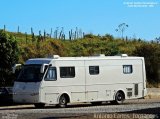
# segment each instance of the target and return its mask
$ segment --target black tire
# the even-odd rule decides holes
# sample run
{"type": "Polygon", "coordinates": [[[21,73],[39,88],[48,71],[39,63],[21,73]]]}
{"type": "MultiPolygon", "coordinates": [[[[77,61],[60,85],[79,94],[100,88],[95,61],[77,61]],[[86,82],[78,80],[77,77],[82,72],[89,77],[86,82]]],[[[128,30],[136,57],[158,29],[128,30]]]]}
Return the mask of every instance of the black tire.
{"type": "Polygon", "coordinates": [[[59,107],[63,108],[67,107],[67,102],[68,104],[67,98],[64,96],[66,95],[62,95],[59,99],[59,107]]]}
{"type": "Polygon", "coordinates": [[[45,104],[43,103],[36,103],[34,104],[35,108],[44,108],[45,106],[45,104]]]}
{"type": "Polygon", "coordinates": [[[101,102],[91,102],[91,104],[95,106],[100,105],[103,103],[101,102]]]}
{"type": "Polygon", "coordinates": [[[124,93],[122,92],[117,92],[115,96],[115,101],[112,102],[115,104],[123,104],[123,103],[125,99],[124,93]]]}

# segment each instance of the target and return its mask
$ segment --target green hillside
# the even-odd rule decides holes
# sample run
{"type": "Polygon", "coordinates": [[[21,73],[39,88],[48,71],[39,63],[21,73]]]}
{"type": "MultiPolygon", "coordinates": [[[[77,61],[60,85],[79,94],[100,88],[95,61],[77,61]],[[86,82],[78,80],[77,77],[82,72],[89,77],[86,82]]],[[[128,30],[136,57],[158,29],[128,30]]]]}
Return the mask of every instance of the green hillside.
{"type": "Polygon", "coordinates": [[[84,38],[78,38],[74,40],[69,39],[63,40],[65,39],[59,39],[51,38],[48,36],[43,36],[39,35],[18,33],[8,32],[4,32],[10,36],[13,36],[17,43],[19,51],[18,54],[18,60],[14,63],[24,63],[27,59],[31,58],[42,57],[48,57],[56,54],[62,56],[88,56],[98,54],[104,54],[108,56],[110,55],[110,56],[122,54],[127,54],[130,56],[141,56],[145,57],[147,76],[147,81],[153,84],[155,83],[155,84],[160,80],[159,77],[158,73],[160,61],[160,46],[159,42],[155,40],[150,42],[141,40],[142,39],[125,39],[115,38],[111,35],[107,34],[103,36],[98,36],[91,34],[87,34],[82,37],[84,38]]]}

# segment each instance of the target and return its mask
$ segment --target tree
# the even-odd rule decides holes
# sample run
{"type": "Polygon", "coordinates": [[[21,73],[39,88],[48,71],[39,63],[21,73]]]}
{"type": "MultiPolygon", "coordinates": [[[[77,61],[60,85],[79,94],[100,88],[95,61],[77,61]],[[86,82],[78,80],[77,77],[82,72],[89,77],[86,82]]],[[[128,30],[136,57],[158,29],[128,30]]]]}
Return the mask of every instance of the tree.
{"type": "Polygon", "coordinates": [[[107,56],[114,56],[119,54],[120,53],[119,50],[118,46],[115,42],[111,42],[107,44],[106,43],[105,54],[107,56]]]}
{"type": "Polygon", "coordinates": [[[0,30],[0,79],[1,83],[5,83],[7,81],[8,75],[9,74],[10,74],[11,69],[14,63],[15,64],[18,60],[18,54],[19,52],[16,40],[15,41],[14,37],[8,34],[4,30],[0,30]]]}
{"type": "Polygon", "coordinates": [[[159,44],[160,42],[160,37],[156,37],[158,38],[155,38],[156,43],[159,44]]]}
{"type": "Polygon", "coordinates": [[[114,39],[113,35],[107,34],[106,34],[100,38],[102,39],[100,40],[113,40],[114,39]]]}
{"type": "Polygon", "coordinates": [[[127,27],[128,27],[130,26],[125,23],[120,23],[122,24],[118,25],[118,28],[116,30],[117,33],[119,31],[121,34],[121,38],[124,39],[123,34],[124,36],[124,31],[125,31],[127,27]]]}
{"type": "Polygon", "coordinates": [[[151,43],[153,44],[143,44],[137,47],[136,48],[134,52],[133,51],[133,55],[138,56],[143,56],[145,59],[146,73],[148,82],[151,83],[159,83],[158,77],[158,73],[160,61],[160,46],[159,44],[155,44],[151,43]]]}
{"type": "Polygon", "coordinates": [[[91,38],[89,39],[99,38],[99,36],[93,35],[91,32],[90,34],[86,34],[85,33],[84,38],[91,38]]]}

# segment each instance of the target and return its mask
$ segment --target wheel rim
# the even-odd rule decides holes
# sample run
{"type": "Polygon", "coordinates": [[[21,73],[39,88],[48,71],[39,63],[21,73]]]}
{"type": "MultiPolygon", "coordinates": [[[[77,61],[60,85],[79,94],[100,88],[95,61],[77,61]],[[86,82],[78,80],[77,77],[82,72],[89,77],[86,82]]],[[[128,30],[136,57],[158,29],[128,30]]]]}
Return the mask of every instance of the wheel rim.
{"type": "Polygon", "coordinates": [[[123,102],[124,101],[124,97],[122,93],[117,93],[116,97],[116,101],[119,103],[123,102]]]}
{"type": "Polygon", "coordinates": [[[117,97],[118,102],[119,101],[122,101],[123,99],[123,98],[122,94],[119,93],[117,97]]]}
{"type": "Polygon", "coordinates": [[[63,95],[60,99],[60,103],[61,105],[65,105],[66,104],[66,100],[64,96],[63,95]]]}

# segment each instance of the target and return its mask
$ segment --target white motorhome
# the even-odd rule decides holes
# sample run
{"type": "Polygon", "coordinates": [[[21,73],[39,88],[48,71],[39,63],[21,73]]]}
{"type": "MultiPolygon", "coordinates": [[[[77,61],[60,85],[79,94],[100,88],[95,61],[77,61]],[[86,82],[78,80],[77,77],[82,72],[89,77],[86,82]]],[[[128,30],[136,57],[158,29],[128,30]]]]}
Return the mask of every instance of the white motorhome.
{"type": "MultiPolygon", "coordinates": [[[[14,82],[13,93],[14,93],[13,98],[14,101],[20,103],[33,103],[37,107],[44,107],[45,104],[53,104],[58,105],[61,107],[66,107],[67,103],[90,102],[93,104],[99,104],[104,101],[110,101],[115,103],[120,104],[126,99],[133,99],[145,97],[147,93],[146,90],[146,79],[144,57],[130,57],[124,54],[120,56],[103,56],[105,55],[86,57],[59,57],[58,55],[54,55],[53,58],[40,58],[30,59],[26,61],[18,77],[14,82]]],[[[14,66],[14,71],[16,68],[14,66]]]]}

